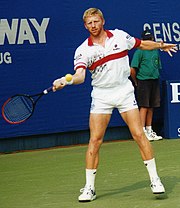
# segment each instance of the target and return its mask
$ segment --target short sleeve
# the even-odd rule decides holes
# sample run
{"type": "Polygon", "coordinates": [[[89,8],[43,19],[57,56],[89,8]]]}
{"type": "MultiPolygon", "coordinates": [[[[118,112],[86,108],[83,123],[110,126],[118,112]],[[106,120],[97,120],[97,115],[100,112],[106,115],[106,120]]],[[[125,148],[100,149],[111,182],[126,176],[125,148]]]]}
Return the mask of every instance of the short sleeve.
{"type": "Polygon", "coordinates": [[[78,68],[82,68],[86,69],[87,67],[87,63],[88,63],[87,59],[88,59],[85,52],[85,48],[84,50],[83,47],[78,47],[75,52],[74,57],[74,70],[77,70],[78,68]]]}
{"type": "Polygon", "coordinates": [[[125,39],[126,37],[126,41],[128,49],[128,50],[132,50],[131,49],[139,47],[141,43],[141,40],[137,38],[133,37],[127,33],[126,32],[126,36],[125,39]]]}

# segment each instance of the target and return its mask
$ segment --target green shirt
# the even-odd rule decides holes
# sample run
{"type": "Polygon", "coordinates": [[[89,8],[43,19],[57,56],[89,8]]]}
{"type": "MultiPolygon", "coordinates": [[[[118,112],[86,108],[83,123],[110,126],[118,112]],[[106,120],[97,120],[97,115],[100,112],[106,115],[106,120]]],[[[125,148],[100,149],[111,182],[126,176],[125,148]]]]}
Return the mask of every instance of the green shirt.
{"type": "Polygon", "coordinates": [[[154,79],[158,79],[160,74],[159,75],[159,71],[162,67],[161,68],[161,63],[160,59],[159,52],[158,50],[143,50],[137,49],[134,54],[132,59],[131,66],[132,67],[138,69],[137,72],[136,77],[140,80],[154,79]]]}

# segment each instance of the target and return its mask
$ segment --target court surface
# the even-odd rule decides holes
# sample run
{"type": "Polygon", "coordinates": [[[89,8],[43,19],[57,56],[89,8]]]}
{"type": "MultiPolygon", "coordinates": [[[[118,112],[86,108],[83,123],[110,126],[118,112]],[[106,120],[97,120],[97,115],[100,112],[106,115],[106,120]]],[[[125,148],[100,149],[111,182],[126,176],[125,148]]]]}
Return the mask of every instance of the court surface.
{"type": "Polygon", "coordinates": [[[149,185],[149,177],[146,169],[141,159],[138,148],[135,142],[131,140],[126,141],[112,142],[104,143],[101,148],[100,155],[100,163],[96,179],[96,187],[97,199],[89,203],[79,203],[77,199],[79,194],[79,189],[83,187],[85,182],[85,153],[88,145],[63,148],[55,148],[53,149],[0,155],[0,208],[90,208],[170,208],[180,208],[180,139],[163,140],[151,143],[155,152],[158,171],[165,186],[166,190],[166,194],[156,196],[152,194],[149,185]]]}

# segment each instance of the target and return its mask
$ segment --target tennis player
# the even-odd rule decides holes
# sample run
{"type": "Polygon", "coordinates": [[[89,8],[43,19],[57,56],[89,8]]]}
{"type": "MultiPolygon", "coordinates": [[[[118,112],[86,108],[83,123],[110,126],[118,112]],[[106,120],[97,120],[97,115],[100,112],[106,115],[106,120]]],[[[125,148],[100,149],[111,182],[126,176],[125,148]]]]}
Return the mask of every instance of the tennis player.
{"type": "MultiPolygon", "coordinates": [[[[80,189],[81,194],[78,198],[79,202],[89,202],[96,199],[95,186],[95,181],[99,160],[99,150],[101,146],[106,129],[110,120],[113,109],[117,108],[121,116],[128,126],[132,135],[138,146],[143,160],[150,177],[151,189],[154,194],[160,194],[165,192],[165,189],[157,173],[155,160],[150,142],[149,142],[144,133],[140,119],[140,115],[134,94],[134,89],[128,77],[130,76],[130,70],[128,54],[128,50],[135,48],[139,48],[143,50],[161,49],[167,52],[172,56],[171,52],[176,52],[176,45],[174,44],[160,43],[152,41],[145,41],[132,37],[124,31],[118,29],[112,30],[105,30],[104,28],[105,20],[101,11],[96,8],[89,8],[84,13],[83,17],[84,25],[90,34],[90,36],[75,50],[74,65],[75,74],[72,81],[70,84],[80,84],[84,82],[87,68],[92,73],[92,83],[93,89],[91,94],[92,98],[89,123],[90,127],[90,138],[88,148],[86,154],[86,182],[84,188],[80,189]]],[[[62,77],[53,81],[53,91],[60,90],[68,84],[64,77],[62,77]]]]}

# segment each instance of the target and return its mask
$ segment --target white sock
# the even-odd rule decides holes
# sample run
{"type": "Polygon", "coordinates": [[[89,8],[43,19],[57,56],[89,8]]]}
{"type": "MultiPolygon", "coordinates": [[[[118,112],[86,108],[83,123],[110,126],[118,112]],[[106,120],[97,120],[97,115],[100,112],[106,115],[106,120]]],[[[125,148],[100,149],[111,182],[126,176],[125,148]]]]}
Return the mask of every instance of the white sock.
{"type": "Polygon", "coordinates": [[[152,126],[146,126],[147,133],[150,133],[152,130],[152,126]]]}
{"type": "Polygon", "coordinates": [[[145,164],[148,171],[151,182],[154,178],[158,178],[158,176],[156,168],[156,163],[154,157],[153,159],[144,161],[144,165],[145,164]]]}
{"type": "Polygon", "coordinates": [[[92,189],[94,189],[95,183],[96,171],[98,170],[94,169],[86,169],[86,187],[88,187],[92,189]]]}
{"type": "Polygon", "coordinates": [[[146,128],[144,127],[143,126],[143,131],[146,132],[146,128]]]}

